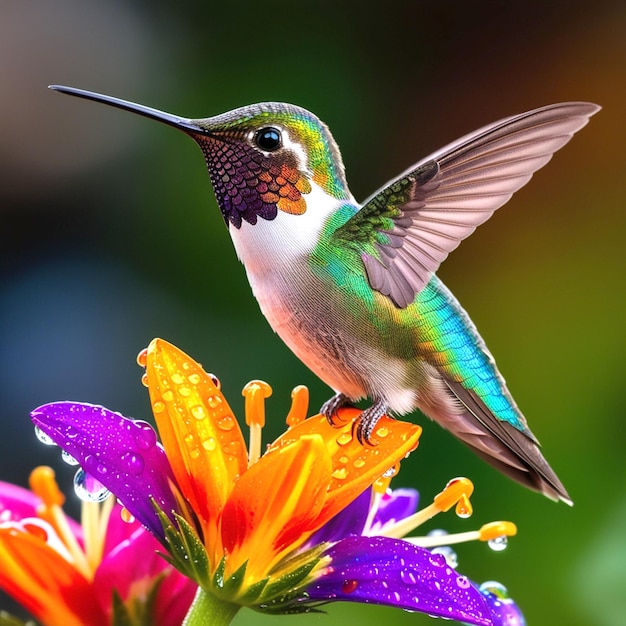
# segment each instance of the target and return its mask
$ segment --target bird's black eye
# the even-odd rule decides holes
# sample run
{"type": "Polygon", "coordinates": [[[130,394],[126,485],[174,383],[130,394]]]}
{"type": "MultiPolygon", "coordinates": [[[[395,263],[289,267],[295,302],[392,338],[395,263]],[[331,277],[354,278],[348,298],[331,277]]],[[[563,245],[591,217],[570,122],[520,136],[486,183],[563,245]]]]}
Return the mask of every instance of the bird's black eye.
{"type": "Polygon", "coordinates": [[[260,130],[255,134],[254,140],[257,146],[262,150],[268,152],[272,152],[280,148],[282,144],[280,131],[273,127],[268,127],[260,130]]]}

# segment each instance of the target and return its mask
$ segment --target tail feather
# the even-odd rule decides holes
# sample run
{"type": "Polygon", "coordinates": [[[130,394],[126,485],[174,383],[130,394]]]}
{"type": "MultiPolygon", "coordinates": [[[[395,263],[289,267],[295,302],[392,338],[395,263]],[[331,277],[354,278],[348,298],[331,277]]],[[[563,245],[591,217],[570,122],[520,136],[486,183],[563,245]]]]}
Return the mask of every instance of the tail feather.
{"type": "Polygon", "coordinates": [[[444,379],[445,384],[454,396],[460,402],[467,412],[467,416],[459,416],[459,420],[472,421],[472,428],[465,432],[454,429],[454,434],[486,461],[506,475],[525,486],[537,491],[556,501],[561,500],[571,505],[572,501],[563,485],[539,450],[539,444],[529,429],[522,431],[503,420],[498,419],[475,393],[457,382],[444,379]]]}

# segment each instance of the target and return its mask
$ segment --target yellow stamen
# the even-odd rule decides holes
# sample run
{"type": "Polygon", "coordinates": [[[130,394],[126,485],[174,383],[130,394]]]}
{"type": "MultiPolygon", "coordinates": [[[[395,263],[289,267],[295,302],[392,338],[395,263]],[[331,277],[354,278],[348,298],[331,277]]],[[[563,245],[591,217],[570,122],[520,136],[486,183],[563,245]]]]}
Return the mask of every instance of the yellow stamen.
{"type": "Polygon", "coordinates": [[[292,400],[291,407],[286,419],[287,424],[290,428],[305,420],[308,412],[309,398],[309,391],[307,387],[303,385],[299,385],[292,390],[291,397],[292,400]]]}
{"type": "Polygon", "coordinates": [[[84,533],[85,553],[90,567],[94,571],[102,560],[107,529],[110,516],[115,503],[115,497],[111,495],[103,503],[95,502],[89,502],[83,501],[81,509],[81,521],[84,533]]]}
{"type": "Polygon", "coordinates": [[[245,417],[246,423],[250,428],[249,454],[248,461],[249,466],[255,463],[261,456],[261,431],[265,424],[265,399],[271,396],[272,390],[268,384],[260,380],[256,380],[248,383],[241,392],[245,399],[245,417]]]}
{"type": "Polygon", "coordinates": [[[29,484],[31,489],[42,501],[40,516],[51,524],[67,548],[72,557],[75,567],[88,580],[92,580],[92,572],[87,561],[86,557],[70,527],[67,519],[62,509],[62,505],[65,499],[56,482],[54,470],[49,467],[41,466],[34,469],[29,478],[29,484]]]}
{"type": "Polygon", "coordinates": [[[466,478],[457,478],[452,480],[446,485],[445,489],[434,498],[433,503],[416,513],[385,529],[384,534],[389,537],[400,538],[404,537],[410,532],[439,513],[447,511],[456,504],[456,510],[457,514],[463,517],[467,517],[471,515],[472,509],[469,498],[473,491],[474,487],[472,482],[466,478]]]}
{"type": "Polygon", "coordinates": [[[406,540],[421,547],[428,548],[443,546],[478,540],[483,541],[489,541],[502,537],[513,536],[517,533],[517,529],[514,523],[506,521],[490,522],[484,525],[478,530],[452,534],[438,535],[423,537],[408,537],[406,540]]]}

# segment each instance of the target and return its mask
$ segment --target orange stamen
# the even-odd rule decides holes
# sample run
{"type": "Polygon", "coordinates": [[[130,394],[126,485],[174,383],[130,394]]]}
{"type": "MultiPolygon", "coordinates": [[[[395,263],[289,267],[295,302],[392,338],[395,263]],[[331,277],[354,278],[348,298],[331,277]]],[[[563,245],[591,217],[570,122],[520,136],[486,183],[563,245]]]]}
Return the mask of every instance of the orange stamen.
{"type": "Polygon", "coordinates": [[[86,557],[69,525],[68,521],[61,507],[65,499],[56,482],[54,470],[50,467],[40,466],[33,470],[29,478],[30,489],[42,500],[41,510],[37,512],[42,518],[50,523],[70,553],[76,568],[87,580],[92,580],[93,573],[87,561],[86,557]]]}
{"type": "Polygon", "coordinates": [[[303,385],[301,385],[294,388],[291,394],[292,401],[290,410],[285,421],[290,428],[305,420],[307,416],[309,403],[309,391],[307,387],[303,385]]]}

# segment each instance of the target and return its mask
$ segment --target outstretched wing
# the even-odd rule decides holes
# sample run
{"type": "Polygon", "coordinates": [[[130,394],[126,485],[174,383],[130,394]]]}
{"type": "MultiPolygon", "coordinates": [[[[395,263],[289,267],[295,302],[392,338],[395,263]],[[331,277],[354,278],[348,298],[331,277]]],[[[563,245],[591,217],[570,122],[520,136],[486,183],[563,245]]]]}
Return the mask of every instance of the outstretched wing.
{"type": "Polygon", "coordinates": [[[335,236],[351,244],[362,245],[361,255],[371,287],[390,297],[399,308],[407,307],[428,282],[448,254],[485,221],[531,178],[532,174],[548,162],[555,151],[564,146],[600,107],[592,103],[570,102],[551,105],[502,120],[465,136],[421,161],[369,198],[358,212],[336,232],[335,236]]]}

